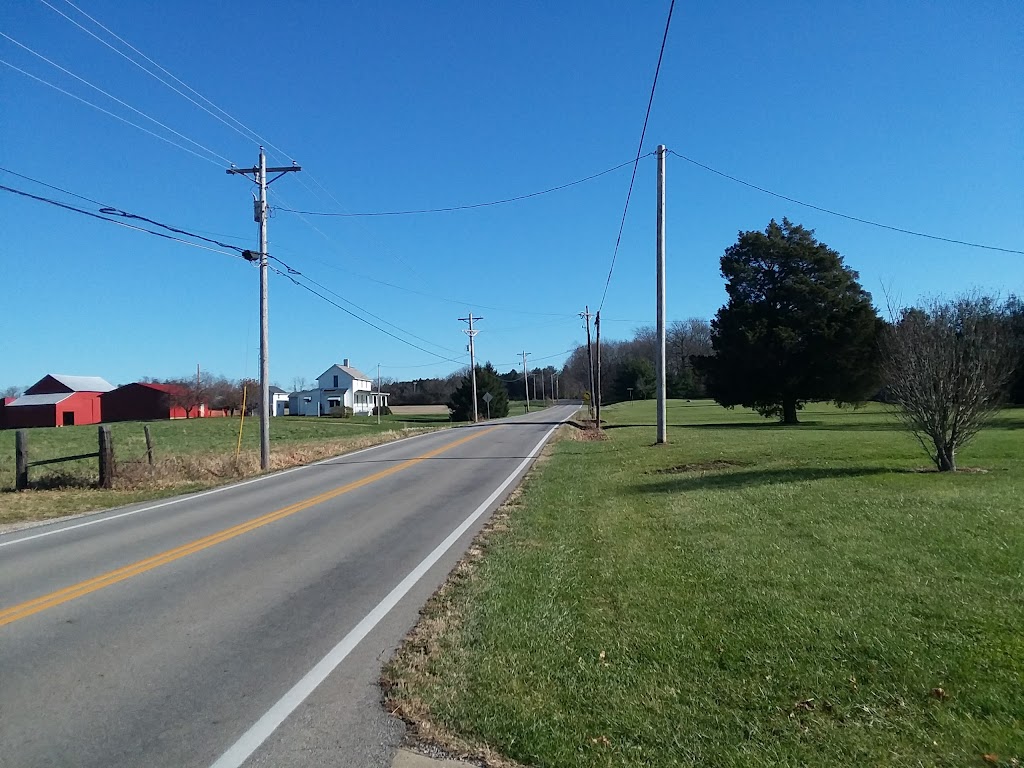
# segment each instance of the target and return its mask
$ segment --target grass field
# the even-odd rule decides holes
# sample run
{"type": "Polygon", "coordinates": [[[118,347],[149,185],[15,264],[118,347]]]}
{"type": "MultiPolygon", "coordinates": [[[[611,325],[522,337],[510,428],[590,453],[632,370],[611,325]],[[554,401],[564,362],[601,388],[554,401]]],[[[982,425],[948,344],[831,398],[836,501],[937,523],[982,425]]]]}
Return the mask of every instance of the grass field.
{"type": "Polygon", "coordinates": [[[1024,757],[1024,409],[1012,410],[959,456],[962,467],[988,470],[947,475],[920,471],[930,465],[921,448],[877,407],[854,411],[814,405],[801,413],[802,426],[782,428],[746,411],[727,411],[708,403],[669,402],[670,446],[654,446],[653,402],[603,408],[608,425],[606,441],[561,439],[504,518],[499,518],[424,612],[424,618],[384,674],[388,705],[415,724],[422,737],[484,755],[488,749],[534,766],[1018,766],[1024,757]]]}
{"type": "MultiPolygon", "coordinates": [[[[41,519],[104,508],[201,489],[258,473],[259,419],[245,419],[239,462],[234,461],[239,429],[239,418],[211,418],[149,422],[157,466],[148,468],[142,422],[122,422],[111,425],[116,461],[120,475],[113,491],[94,488],[98,471],[96,458],[29,468],[34,490],[20,493],[13,492],[15,480],[14,430],[0,430],[0,524],[23,520],[41,519]]],[[[401,437],[415,430],[447,427],[450,423],[446,416],[428,415],[383,416],[378,427],[375,418],[332,419],[328,418],[278,417],[271,420],[272,469],[282,468],[401,437]]],[[[28,430],[30,462],[95,452],[97,448],[97,425],[28,430]]]]}

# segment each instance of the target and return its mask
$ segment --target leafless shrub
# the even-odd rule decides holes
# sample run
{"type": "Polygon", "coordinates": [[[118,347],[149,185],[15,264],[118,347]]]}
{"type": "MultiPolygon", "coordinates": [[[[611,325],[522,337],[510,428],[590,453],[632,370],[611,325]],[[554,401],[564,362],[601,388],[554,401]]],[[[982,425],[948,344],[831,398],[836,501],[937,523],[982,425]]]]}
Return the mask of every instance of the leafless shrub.
{"type": "Polygon", "coordinates": [[[992,297],[966,295],[948,301],[933,300],[924,306],[901,310],[883,338],[883,372],[886,383],[886,397],[905,426],[918,440],[940,471],[956,471],[956,452],[970,441],[992,418],[1002,406],[1015,364],[1014,346],[1004,308],[992,297]]]}

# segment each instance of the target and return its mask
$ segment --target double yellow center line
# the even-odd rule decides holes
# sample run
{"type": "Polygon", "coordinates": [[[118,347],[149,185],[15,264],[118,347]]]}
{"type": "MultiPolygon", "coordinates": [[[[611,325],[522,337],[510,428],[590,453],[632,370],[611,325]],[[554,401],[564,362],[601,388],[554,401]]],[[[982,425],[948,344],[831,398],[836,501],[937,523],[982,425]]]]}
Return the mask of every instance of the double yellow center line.
{"type": "Polygon", "coordinates": [[[0,610],[0,627],[4,626],[65,603],[204,550],[342,495],[365,486],[444,453],[496,429],[493,427],[477,431],[439,448],[347,484],[191,542],[19,604],[0,610]]]}

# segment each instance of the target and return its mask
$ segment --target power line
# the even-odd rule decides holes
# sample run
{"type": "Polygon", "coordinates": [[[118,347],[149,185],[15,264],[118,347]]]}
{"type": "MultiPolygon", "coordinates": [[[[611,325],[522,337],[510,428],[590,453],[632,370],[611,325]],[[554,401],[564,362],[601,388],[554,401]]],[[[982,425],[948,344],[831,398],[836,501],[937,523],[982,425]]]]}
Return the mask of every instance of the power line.
{"type": "Polygon", "coordinates": [[[329,304],[351,316],[363,323],[400,342],[437,358],[461,365],[465,362],[444,356],[426,349],[380,327],[360,316],[304,283],[300,282],[293,276],[287,272],[271,266],[270,270],[289,280],[297,286],[317,296],[329,304]]]}
{"type": "Polygon", "coordinates": [[[971,247],[1008,253],[1024,255],[1024,250],[1012,249],[943,237],[890,225],[847,214],[799,200],[773,191],[718,170],[669,149],[669,153],[689,163],[722,177],[771,196],[838,217],[864,224],[888,230],[919,237],[971,247]]]}
{"type": "Polygon", "coordinates": [[[163,123],[150,115],[140,110],[43,55],[37,51],[0,31],[1,36],[61,71],[120,104],[182,139],[198,147],[213,156],[223,160],[226,164],[231,164],[230,160],[217,152],[196,141],[163,123]]]}
{"type": "Polygon", "coordinates": [[[268,257],[284,267],[289,275],[301,276],[304,280],[341,300],[367,315],[387,325],[408,336],[440,349],[457,354],[457,350],[445,347],[408,331],[362,307],[326,286],[286,263],[279,258],[268,254],[268,257]]]}
{"type": "MultiPolygon", "coordinates": [[[[241,259],[241,254],[222,251],[170,235],[123,222],[54,200],[29,193],[25,191],[3,185],[0,185],[0,190],[4,191],[51,205],[120,226],[177,242],[193,247],[241,259]]],[[[171,229],[165,225],[158,224],[156,225],[171,229]]],[[[173,229],[172,231],[182,232],[182,230],[173,229]]],[[[146,221],[152,220],[142,219],[146,221]]]]}
{"type": "Polygon", "coordinates": [[[18,72],[114,118],[199,158],[220,168],[220,164],[208,157],[204,156],[185,146],[152,131],[64,89],[44,79],[30,73],[0,58],[0,63],[18,72]]]}
{"type": "Polygon", "coordinates": [[[134,214],[62,188],[0,166],[0,170],[18,177],[65,194],[94,204],[99,206],[98,213],[107,216],[114,216],[142,221],[172,232],[189,236],[220,247],[229,249],[242,253],[244,249],[235,245],[199,235],[194,232],[175,227],[141,215],[134,214]]]}
{"type": "Polygon", "coordinates": [[[580,179],[542,190],[513,197],[479,203],[424,209],[352,213],[348,212],[333,212],[298,210],[290,208],[277,208],[281,211],[306,215],[330,217],[379,217],[438,213],[460,211],[501,205],[536,197],[558,191],[596,179],[639,161],[639,152],[637,158],[580,179]]]}
{"type": "Polygon", "coordinates": [[[631,179],[610,266],[598,312],[602,309],[608,292],[620,244],[632,191],[635,181],[639,161],[648,124],[667,39],[675,1],[671,0],[658,59],[650,93],[649,101],[639,142],[631,179]]]}
{"type": "MultiPolygon", "coordinates": [[[[110,49],[195,105],[240,135],[248,141],[252,141],[252,137],[247,135],[171,84],[78,22],[45,0],[38,0],[43,4],[110,49]]],[[[117,39],[150,61],[146,56],[76,6],[68,2],[73,7],[117,39]]],[[[155,66],[161,67],[154,62],[155,66]]]]}
{"type": "MultiPolygon", "coordinates": [[[[485,305],[475,302],[446,297],[396,284],[354,271],[345,269],[345,272],[361,279],[398,290],[418,295],[435,300],[464,307],[469,307],[513,314],[552,317],[567,317],[571,316],[563,313],[540,312],[505,308],[485,305]]],[[[340,254],[343,248],[337,242],[309,220],[300,212],[296,212],[303,223],[318,234],[340,254]]],[[[336,270],[341,268],[318,259],[313,259],[336,270]]],[[[283,210],[275,206],[274,210],[283,210]]],[[[280,192],[274,192],[280,197],[280,192]]]]}

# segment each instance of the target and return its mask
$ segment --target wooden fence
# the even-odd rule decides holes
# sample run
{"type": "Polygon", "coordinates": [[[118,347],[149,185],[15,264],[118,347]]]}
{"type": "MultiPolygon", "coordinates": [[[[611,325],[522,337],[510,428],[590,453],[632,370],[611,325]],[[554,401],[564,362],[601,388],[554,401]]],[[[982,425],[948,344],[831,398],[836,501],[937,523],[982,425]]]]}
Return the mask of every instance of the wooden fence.
{"type": "MultiPolygon", "coordinates": [[[[99,484],[101,488],[111,488],[115,470],[114,452],[110,426],[101,425],[98,429],[98,452],[33,461],[29,461],[29,451],[28,430],[20,429],[15,432],[16,486],[16,490],[24,490],[30,487],[29,468],[91,458],[98,458],[99,484]]],[[[152,449],[148,426],[146,426],[147,452],[151,464],[152,462],[152,449]]]]}

